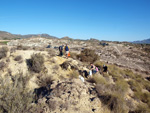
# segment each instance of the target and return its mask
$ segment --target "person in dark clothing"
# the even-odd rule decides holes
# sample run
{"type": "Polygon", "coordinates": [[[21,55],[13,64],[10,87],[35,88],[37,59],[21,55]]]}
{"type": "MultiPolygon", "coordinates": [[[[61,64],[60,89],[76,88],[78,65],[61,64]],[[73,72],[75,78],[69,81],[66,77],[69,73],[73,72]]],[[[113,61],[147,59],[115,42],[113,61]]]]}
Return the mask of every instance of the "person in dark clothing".
{"type": "Polygon", "coordinates": [[[109,73],[108,72],[108,67],[105,65],[103,65],[103,72],[109,73]]]}
{"type": "Polygon", "coordinates": [[[63,45],[61,46],[59,46],[59,50],[60,54],[58,55],[63,56],[63,45]]]}

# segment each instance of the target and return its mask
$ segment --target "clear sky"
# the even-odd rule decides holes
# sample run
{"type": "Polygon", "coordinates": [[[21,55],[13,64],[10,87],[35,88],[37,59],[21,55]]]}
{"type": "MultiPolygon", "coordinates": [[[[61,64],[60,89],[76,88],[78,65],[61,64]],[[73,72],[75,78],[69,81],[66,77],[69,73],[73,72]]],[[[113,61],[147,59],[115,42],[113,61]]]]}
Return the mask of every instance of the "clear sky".
{"type": "Polygon", "coordinates": [[[150,38],[150,0],[0,0],[0,30],[9,32],[15,34],[39,34],[44,33],[61,38],[61,37],[68,36],[75,39],[84,39],[95,38],[100,40],[123,41],[128,41],[141,40],[145,39],[150,38]]]}

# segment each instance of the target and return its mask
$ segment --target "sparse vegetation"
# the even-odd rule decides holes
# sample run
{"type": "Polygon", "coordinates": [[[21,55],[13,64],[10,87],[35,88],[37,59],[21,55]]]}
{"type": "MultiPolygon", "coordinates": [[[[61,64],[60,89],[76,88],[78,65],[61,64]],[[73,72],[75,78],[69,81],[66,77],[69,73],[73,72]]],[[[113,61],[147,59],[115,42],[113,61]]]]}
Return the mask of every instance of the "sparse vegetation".
{"type": "MultiPolygon", "coordinates": [[[[63,112],[69,108],[70,104],[74,105],[76,110],[80,111],[80,109],[76,106],[78,103],[74,101],[64,102],[55,101],[54,96],[60,99],[67,98],[76,98],[77,94],[80,98],[80,92],[85,93],[90,96],[95,96],[89,100],[94,101],[91,106],[93,106],[93,103],[101,101],[102,105],[102,109],[106,106],[106,112],[113,113],[150,113],[150,78],[145,79],[142,75],[149,72],[149,67],[147,66],[145,71],[142,64],[141,68],[143,71],[137,65],[137,69],[132,68],[132,70],[128,64],[128,69],[123,65],[119,62],[115,63],[111,60],[107,60],[107,58],[114,57],[114,61],[116,57],[121,59],[123,54],[125,57],[129,57],[129,61],[133,59],[136,66],[136,58],[139,58],[139,64],[143,62],[147,65],[150,63],[146,61],[148,61],[150,57],[145,57],[145,55],[149,56],[149,47],[144,45],[140,46],[138,44],[136,49],[133,45],[126,45],[126,49],[124,53],[122,46],[117,46],[118,50],[116,53],[116,49],[112,48],[110,49],[111,45],[104,47],[99,46],[99,42],[93,41],[78,41],[78,43],[74,41],[67,41],[70,42],[71,58],[66,59],[63,57],[56,56],[58,52],[57,44],[65,44],[59,40],[55,40],[57,43],[55,49],[49,48],[35,47],[25,47],[20,44],[17,48],[14,47],[10,49],[10,57],[7,47],[0,47],[0,75],[0,112],[5,113],[31,113],[50,112],[59,109],[63,112]],[[30,81],[30,76],[19,73],[19,75],[15,75],[15,70],[17,73],[19,67],[27,68],[23,64],[23,66],[16,64],[14,60],[21,64],[23,58],[26,59],[30,53],[32,58],[26,60],[27,65],[30,72],[34,72],[36,73],[31,73],[33,78],[30,81]],[[101,71],[103,70],[103,64],[107,65],[108,69],[108,73],[97,73],[92,76],[88,78],[89,68],[89,63],[93,63],[96,67],[100,67],[101,71]],[[17,56],[19,52],[25,54],[24,50],[30,49],[31,48],[35,49],[31,51],[30,51],[28,55],[23,57],[21,55],[17,56]],[[46,57],[38,52],[41,51],[47,51],[48,55],[46,57]],[[79,75],[85,77],[85,81],[82,85],[82,80],[79,80],[79,75]],[[80,85],[84,86],[81,91],[79,90],[72,91],[72,89],[77,89],[77,87],[80,89],[80,85]],[[74,81],[81,83],[70,88],[69,86],[73,85],[74,81]],[[28,83],[32,87],[33,87],[32,91],[26,88],[28,83]],[[93,46],[96,51],[84,48],[89,48],[95,43],[97,43],[93,46]],[[106,60],[102,59],[100,62],[98,54],[101,55],[101,59],[106,56],[106,60]],[[77,47],[73,46],[71,48],[72,43],[81,45],[77,47]],[[36,54],[32,54],[32,52],[37,49],[36,54]],[[81,50],[83,50],[80,54],[76,54],[81,50]],[[121,55],[120,55],[118,51],[121,51],[122,55],[121,55]],[[85,72],[86,70],[87,76],[84,76],[85,72]],[[15,53],[16,49],[21,50],[16,52],[15,53]],[[50,93],[55,89],[54,93],[50,93]],[[44,57],[46,58],[45,63],[44,61],[44,57]],[[19,66],[16,69],[15,66],[19,66]],[[136,50],[137,48],[141,51],[136,50]],[[103,55],[104,51],[106,54],[103,55]],[[108,64],[108,62],[111,63],[113,64],[108,64]],[[59,90],[62,91],[60,94],[59,90]],[[50,100],[51,96],[53,99],[50,100]],[[84,47],[79,47],[82,45],[84,47]],[[35,91],[33,94],[33,90],[35,91]]],[[[97,108],[93,107],[92,112],[97,108]]],[[[28,72],[26,68],[23,72],[28,72]]],[[[121,42],[115,42],[121,44],[121,42]]],[[[113,46],[115,47],[115,43],[113,46]]]]}

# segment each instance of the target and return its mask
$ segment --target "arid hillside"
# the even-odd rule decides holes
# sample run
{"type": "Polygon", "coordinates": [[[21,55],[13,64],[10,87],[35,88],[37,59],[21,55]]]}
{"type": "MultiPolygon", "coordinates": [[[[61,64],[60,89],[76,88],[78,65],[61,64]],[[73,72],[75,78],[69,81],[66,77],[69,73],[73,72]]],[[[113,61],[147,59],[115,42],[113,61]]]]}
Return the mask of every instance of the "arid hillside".
{"type": "Polygon", "coordinates": [[[150,75],[150,60],[149,62],[150,56],[150,47],[149,45],[137,44],[126,43],[112,42],[101,41],[90,39],[92,40],[82,40],[64,39],[55,39],[37,38],[31,38],[29,39],[15,40],[8,43],[9,46],[18,46],[36,48],[46,48],[49,44],[51,48],[55,48],[56,49],[61,45],[63,45],[68,44],[71,50],[71,52],[78,53],[83,50],[87,48],[90,49],[95,50],[96,53],[100,56],[100,60],[106,62],[110,64],[114,64],[118,66],[127,68],[135,70],[137,72],[141,72],[150,75]]]}
{"type": "Polygon", "coordinates": [[[66,38],[60,39],[49,39],[36,37],[36,38],[13,40],[0,44],[0,113],[150,113],[150,77],[149,79],[150,72],[150,63],[149,45],[138,45],[127,43],[99,41],[97,40],[74,40],[66,38]],[[64,56],[59,56],[58,46],[67,44],[69,45],[71,55],[68,59],[64,56]],[[98,66],[100,70],[91,76],[88,75],[91,69],[90,63],[93,63],[97,68],[98,66]],[[102,72],[104,63],[109,68],[107,73],[102,72]]]}

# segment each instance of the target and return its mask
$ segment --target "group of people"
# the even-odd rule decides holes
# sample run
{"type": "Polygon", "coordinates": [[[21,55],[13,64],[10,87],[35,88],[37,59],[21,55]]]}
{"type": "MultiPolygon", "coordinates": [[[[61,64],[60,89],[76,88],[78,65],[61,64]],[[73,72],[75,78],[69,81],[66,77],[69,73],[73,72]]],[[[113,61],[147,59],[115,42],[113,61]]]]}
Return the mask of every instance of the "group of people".
{"type": "MultiPolygon", "coordinates": [[[[91,65],[90,69],[91,67],[89,74],[89,76],[93,76],[92,75],[97,73],[98,71],[100,74],[107,73],[108,73],[108,67],[105,65],[104,64],[102,70],[101,67],[97,67],[93,64],[91,63],[90,67],[91,65]]],[[[59,56],[63,56],[64,51],[65,53],[65,55],[67,59],[70,53],[69,52],[70,50],[68,45],[67,44],[64,46],[65,45],[59,46],[59,53],[60,51],[59,56]]],[[[81,79],[81,76],[80,77],[81,79]]]]}
{"type": "Polygon", "coordinates": [[[91,75],[98,73],[96,72],[100,72],[100,74],[107,73],[108,73],[108,67],[105,65],[103,65],[103,70],[100,69],[100,66],[99,68],[97,67],[93,64],[91,64],[91,69],[89,73],[90,76],[93,76],[91,75]]]}
{"type": "Polygon", "coordinates": [[[70,50],[68,45],[66,44],[65,48],[64,45],[60,46],[59,45],[59,50],[60,54],[58,55],[63,56],[63,52],[65,51],[66,58],[68,58],[69,54],[70,54],[69,51],[70,50]]]}

